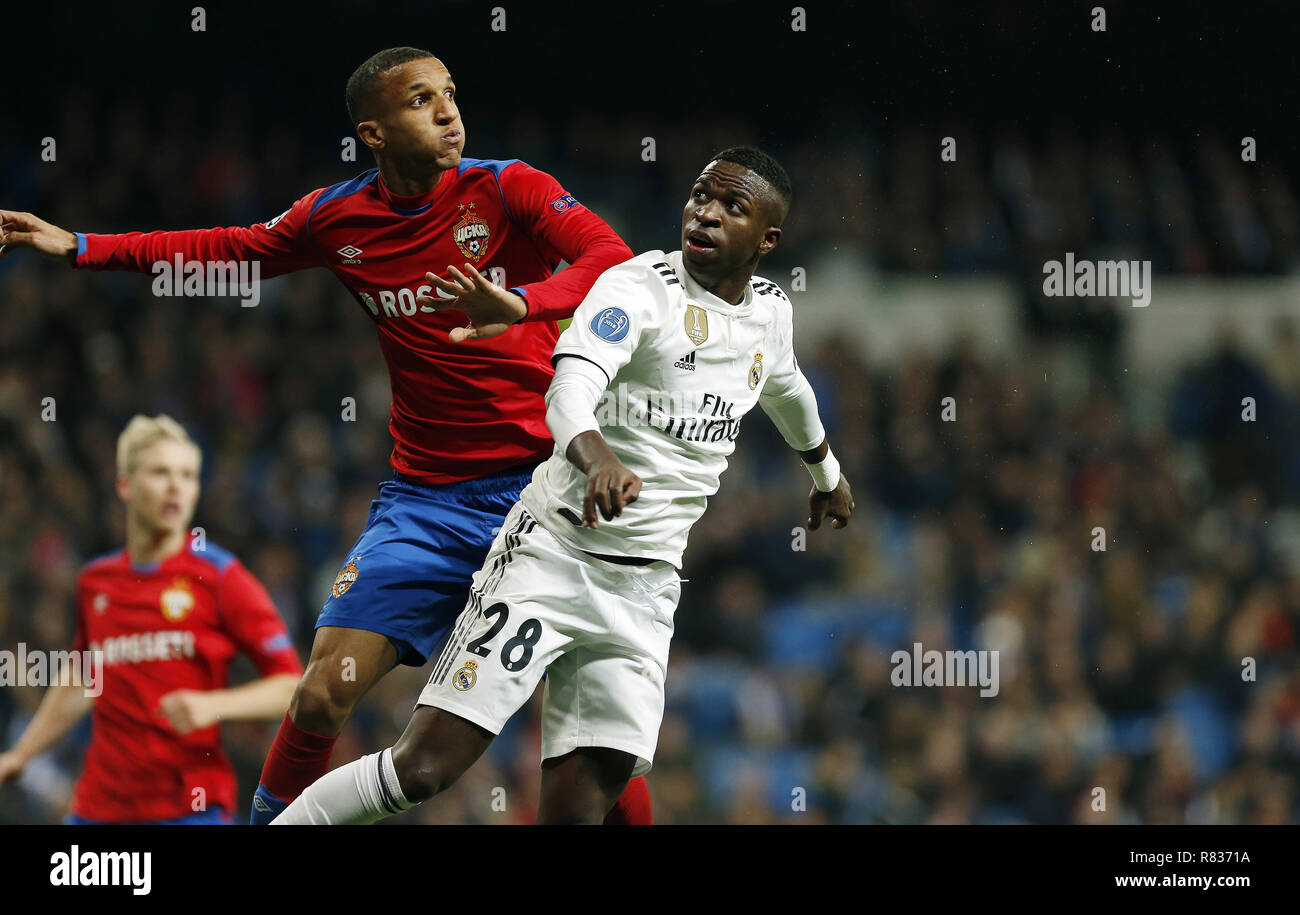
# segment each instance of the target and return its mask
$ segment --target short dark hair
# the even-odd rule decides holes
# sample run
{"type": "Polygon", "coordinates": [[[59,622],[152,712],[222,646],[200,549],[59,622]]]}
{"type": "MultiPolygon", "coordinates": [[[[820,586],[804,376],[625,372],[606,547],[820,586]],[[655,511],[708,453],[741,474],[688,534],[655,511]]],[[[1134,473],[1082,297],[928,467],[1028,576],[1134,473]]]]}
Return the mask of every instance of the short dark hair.
{"type": "Polygon", "coordinates": [[[434,57],[431,51],[405,46],[383,50],[371,56],[354,71],[347,81],[345,96],[348,114],[354,126],[367,119],[371,111],[374,98],[381,84],[380,74],[391,68],[410,61],[434,57]]]}
{"type": "Polygon", "coordinates": [[[792,199],[792,187],[790,179],[786,171],[773,157],[759,149],[747,146],[738,146],[725,149],[715,154],[712,161],[720,160],[732,162],[748,169],[760,176],[776,191],[782,205],[781,219],[783,220],[790,207],[792,199]]]}

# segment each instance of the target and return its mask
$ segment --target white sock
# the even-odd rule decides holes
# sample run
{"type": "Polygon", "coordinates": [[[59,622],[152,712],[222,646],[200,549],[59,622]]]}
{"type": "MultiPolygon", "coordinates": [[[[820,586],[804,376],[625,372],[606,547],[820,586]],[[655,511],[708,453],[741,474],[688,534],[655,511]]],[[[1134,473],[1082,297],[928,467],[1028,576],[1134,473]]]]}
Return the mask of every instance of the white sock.
{"type": "Polygon", "coordinates": [[[373,823],[414,806],[402,793],[389,748],[379,753],[368,755],[331,771],[311,785],[280,814],[273,820],[271,825],[363,825],[373,823]]]}

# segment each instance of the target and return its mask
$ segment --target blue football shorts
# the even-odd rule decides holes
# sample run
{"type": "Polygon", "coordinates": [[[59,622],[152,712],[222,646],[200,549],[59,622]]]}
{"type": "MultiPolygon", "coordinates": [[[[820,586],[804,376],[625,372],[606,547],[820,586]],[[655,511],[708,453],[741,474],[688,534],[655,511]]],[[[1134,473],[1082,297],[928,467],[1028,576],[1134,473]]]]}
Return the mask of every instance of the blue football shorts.
{"type": "Polygon", "coordinates": [[[372,502],[367,526],[349,552],[315,625],[369,630],[384,635],[397,647],[399,664],[422,667],[466,605],[472,577],[479,570],[502,523],[531,477],[535,464],[465,481],[436,485],[420,484],[399,474],[379,487],[379,497],[372,502]]]}

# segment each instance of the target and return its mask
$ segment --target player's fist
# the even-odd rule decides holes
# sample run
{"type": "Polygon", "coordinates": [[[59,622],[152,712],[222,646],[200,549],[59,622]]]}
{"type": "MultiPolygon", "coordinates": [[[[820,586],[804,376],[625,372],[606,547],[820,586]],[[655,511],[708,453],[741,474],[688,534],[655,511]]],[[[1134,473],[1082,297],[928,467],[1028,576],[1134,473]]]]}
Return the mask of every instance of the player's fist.
{"type": "Polygon", "coordinates": [[[452,265],[447,266],[450,279],[444,279],[432,273],[426,273],[426,279],[450,297],[420,296],[415,301],[422,307],[430,307],[437,311],[455,310],[464,312],[469,318],[469,324],[464,327],[453,328],[448,335],[452,343],[491,338],[505,332],[513,324],[527,315],[527,306],[522,297],[491,282],[467,262],[463,272],[452,265]]]}
{"type": "Polygon", "coordinates": [[[77,248],[76,235],[44,221],[29,213],[0,210],[0,259],[19,247],[28,247],[48,256],[75,259],[77,248]]]}
{"type": "Polygon", "coordinates": [[[641,479],[629,470],[612,454],[592,464],[588,470],[587,485],[583,508],[583,525],[594,529],[599,526],[597,511],[608,521],[621,514],[625,506],[637,500],[642,484],[641,479]]]}
{"type": "Polygon", "coordinates": [[[219,718],[207,694],[201,691],[187,690],[177,690],[163,696],[159,704],[159,712],[179,735],[212,726],[217,723],[219,718]]]}
{"type": "Polygon", "coordinates": [[[847,524],[855,506],[850,487],[846,477],[841,475],[837,487],[829,492],[822,492],[815,487],[811,490],[809,499],[810,513],[806,525],[809,530],[817,530],[826,517],[832,517],[832,528],[842,528],[847,524]]]}
{"type": "Polygon", "coordinates": [[[18,753],[12,751],[0,754],[0,786],[19,777],[24,769],[27,761],[18,753]]]}

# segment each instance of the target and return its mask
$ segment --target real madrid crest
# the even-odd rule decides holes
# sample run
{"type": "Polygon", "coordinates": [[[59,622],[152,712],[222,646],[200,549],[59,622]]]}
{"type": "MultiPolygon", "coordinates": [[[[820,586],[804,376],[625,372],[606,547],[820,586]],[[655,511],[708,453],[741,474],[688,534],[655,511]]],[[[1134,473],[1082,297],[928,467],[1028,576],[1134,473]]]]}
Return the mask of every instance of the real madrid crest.
{"type": "Polygon", "coordinates": [[[478,261],[486,252],[490,237],[490,228],[488,222],[473,213],[476,203],[460,204],[461,217],[453,226],[453,240],[464,257],[478,261]]]}
{"type": "Polygon", "coordinates": [[[348,563],[338,574],[332,586],[332,596],[336,598],[342,597],[357,580],[359,572],[356,562],[359,557],[353,557],[348,563]]]}
{"type": "Polygon", "coordinates": [[[762,365],[763,356],[760,350],[755,353],[754,360],[750,367],[749,372],[748,385],[751,390],[756,389],[762,377],[763,366],[762,365]]]}
{"type": "Polygon", "coordinates": [[[695,305],[688,305],[684,319],[685,332],[695,346],[699,346],[707,340],[708,334],[708,318],[705,310],[695,305]]]}
{"type": "Polygon", "coordinates": [[[160,601],[160,609],[165,618],[172,622],[177,622],[189,614],[194,607],[195,599],[187,579],[183,578],[175,578],[170,588],[162,593],[160,601]]]}
{"type": "Polygon", "coordinates": [[[455,672],[453,679],[453,686],[460,691],[466,691],[470,689],[475,685],[477,677],[477,662],[471,659],[466,661],[464,666],[455,672]]]}

